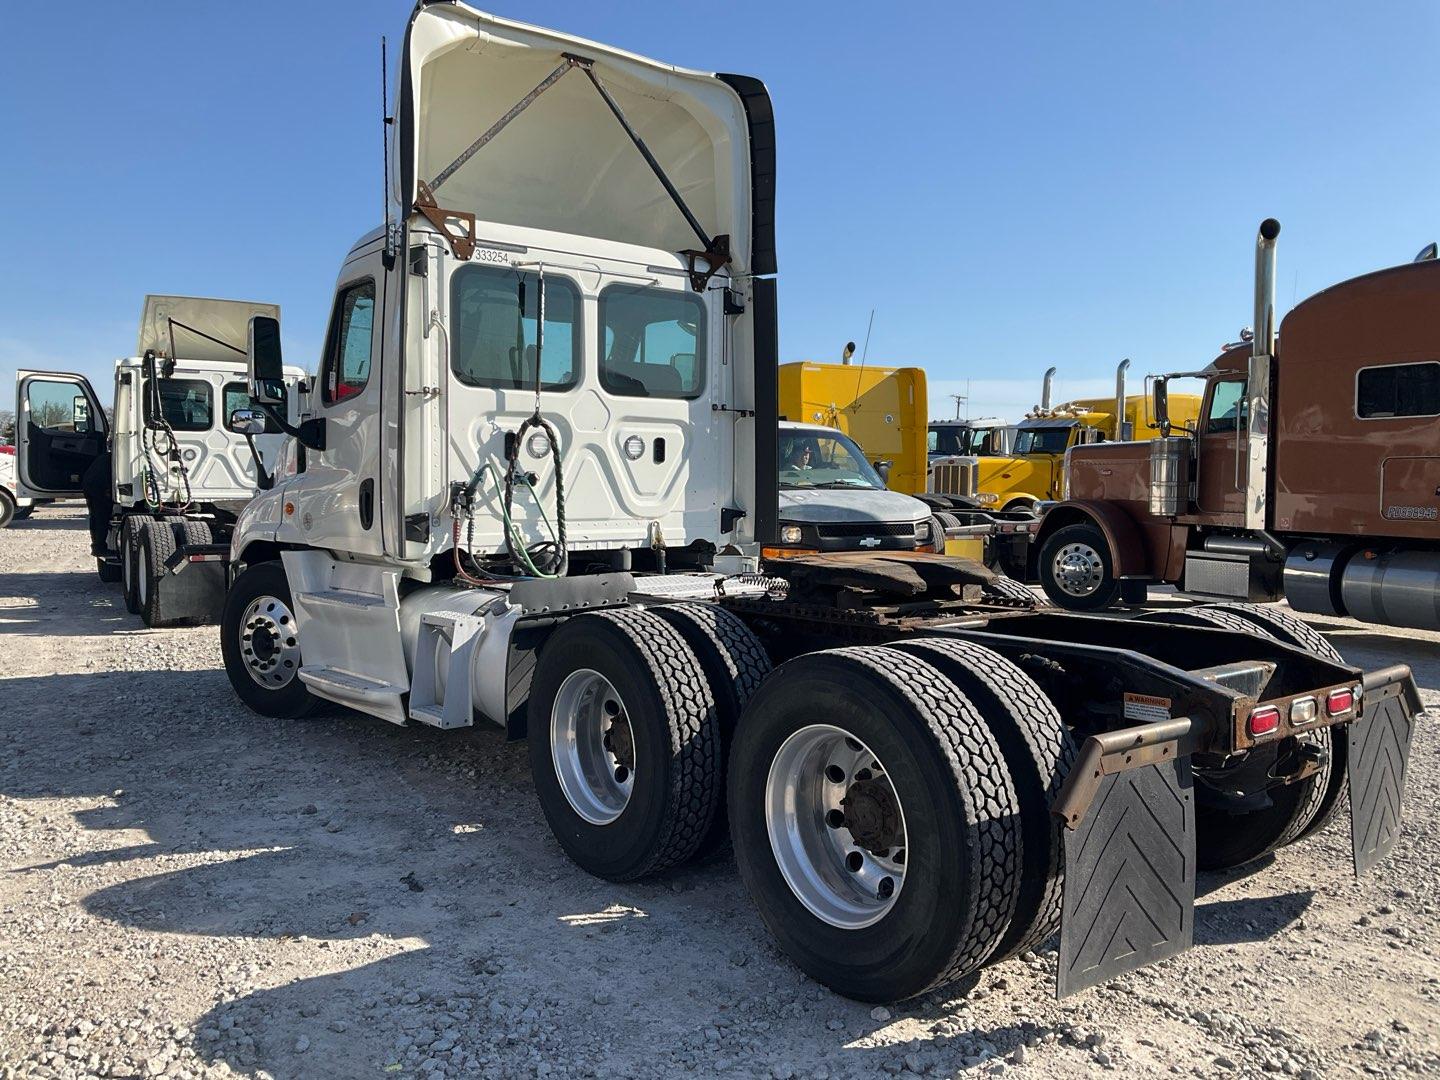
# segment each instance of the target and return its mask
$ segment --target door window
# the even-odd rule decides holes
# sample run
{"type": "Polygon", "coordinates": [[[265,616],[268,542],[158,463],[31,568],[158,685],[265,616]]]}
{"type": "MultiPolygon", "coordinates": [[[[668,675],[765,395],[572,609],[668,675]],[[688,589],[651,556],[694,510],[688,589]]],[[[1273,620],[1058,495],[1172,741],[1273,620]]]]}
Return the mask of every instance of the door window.
{"type": "Polygon", "coordinates": [[[561,275],[547,274],[544,279],[545,313],[543,344],[537,340],[540,281],[538,275],[472,264],[459,270],[452,278],[452,368],[458,379],[470,386],[507,389],[534,388],[538,345],[542,388],[552,392],[573,386],[578,381],[581,336],[578,332],[579,293],[574,283],[561,275]]]}
{"type": "MultiPolygon", "coordinates": [[[[165,423],[175,432],[197,432],[209,430],[213,420],[213,397],[211,385],[203,379],[159,379],[156,384],[161,414],[165,423]]],[[[155,423],[154,406],[151,396],[147,394],[143,397],[146,423],[155,423]]]]}
{"type": "Polygon", "coordinates": [[[332,318],[331,335],[322,383],[322,400],[328,405],[354,398],[364,390],[370,375],[375,308],[375,284],[372,279],[349,286],[340,294],[332,318]]]}
{"type": "Polygon", "coordinates": [[[643,286],[613,285],[600,294],[601,352],[600,371],[601,383],[609,393],[624,396],[689,399],[700,395],[705,379],[705,308],[702,300],[692,293],[643,286]]]}
{"type": "Polygon", "coordinates": [[[88,400],[75,382],[31,379],[26,384],[26,394],[30,425],[52,434],[87,434],[93,431],[88,400]]]}
{"type": "Polygon", "coordinates": [[[1247,406],[1246,392],[1246,382],[1242,380],[1215,383],[1206,422],[1206,432],[1211,433],[1226,433],[1238,431],[1245,423],[1247,406]]]}
{"type": "MultiPolygon", "coordinates": [[[[223,406],[222,419],[228,424],[228,419],[235,410],[256,408],[250,395],[247,384],[239,382],[225,384],[223,391],[223,406]]],[[[269,410],[260,410],[265,417],[265,433],[270,434],[280,433],[281,429],[269,410]]],[[[283,402],[273,408],[283,413],[285,408],[283,402]]],[[[282,396],[284,391],[283,383],[281,384],[282,396]]]]}

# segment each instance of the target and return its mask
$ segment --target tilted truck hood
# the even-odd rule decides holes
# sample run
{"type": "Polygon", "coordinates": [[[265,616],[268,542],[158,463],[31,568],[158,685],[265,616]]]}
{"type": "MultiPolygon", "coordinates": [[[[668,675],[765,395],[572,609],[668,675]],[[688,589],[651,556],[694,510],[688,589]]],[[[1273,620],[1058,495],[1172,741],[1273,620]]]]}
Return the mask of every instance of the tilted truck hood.
{"type": "Polygon", "coordinates": [[[253,315],[262,315],[280,319],[279,305],[256,302],[181,296],[147,295],[142,310],[136,355],[143,356],[151,349],[158,355],[174,358],[234,363],[244,361],[247,344],[249,319],[253,315]]]}
{"type": "Polygon", "coordinates": [[[568,35],[496,17],[451,0],[422,0],[412,15],[404,46],[394,134],[398,167],[392,196],[406,218],[433,187],[437,207],[474,214],[479,220],[526,226],[676,251],[700,248],[697,237],[583,69],[571,67],[486,144],[436,186],[436,180],[479,138],[572,57],[583,57],[647,146],[709,237],[727,235],[734,272],[773,273],[773,125],[766,89],[755,79],[685,70],[568,35]]]}
{"type": "Polygon", "coordinates": [[[910,496],[886,490],[849,489],[782,489],[779,494],[779,512],[781,521],[798,524],[846,522],[917,522],[927,520],[931,512],[927,504],[910,496]]]}

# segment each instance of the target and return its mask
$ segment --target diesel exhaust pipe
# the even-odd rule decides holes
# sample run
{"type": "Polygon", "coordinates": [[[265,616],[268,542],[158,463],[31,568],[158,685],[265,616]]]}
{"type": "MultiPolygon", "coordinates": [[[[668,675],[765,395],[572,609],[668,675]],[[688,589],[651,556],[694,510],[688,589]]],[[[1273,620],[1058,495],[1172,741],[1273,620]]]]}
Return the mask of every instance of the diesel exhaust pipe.
{"type": "Polygon", "coordinates": [[[1127,432],[1126,414],[1127,396],[1127,372],[1132,362],[1127,358],[1118,365],[1116,373],[1115,394],[1115,440],[1120,441],[1128,441],[1132,436],[1134,432],[1127,432]]]}
{"type": "Polygon", "coordinates": [[[1245,527],[1254,530],[1265,530],[1268,525],[1268,464],[1270,383],[1276,345],[1275,288],[1276,260],[1276,243],[1281,226],[1274,218],[1267,218],[1260,225],[1257,236],[1255,263],[1254,319],[1251,357],[1248,364],[1246,462],[1244,486],[1245,527]]]}
{"type": "Polygon", "coordinates": [[[1052,398],[1054,378],[1056,374],[1057,368],[1053,366],[1046,370],[1043,377],[1040,409],[1048,411],[1052,406],[1052,398]]]}

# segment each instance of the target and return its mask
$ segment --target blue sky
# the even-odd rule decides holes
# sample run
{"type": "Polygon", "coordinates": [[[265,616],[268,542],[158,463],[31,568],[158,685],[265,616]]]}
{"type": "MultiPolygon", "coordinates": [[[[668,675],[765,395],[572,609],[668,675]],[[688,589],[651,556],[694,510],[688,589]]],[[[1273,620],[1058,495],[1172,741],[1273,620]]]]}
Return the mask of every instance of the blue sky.
{"type": "MultiPolygon", "coordinates": [[[[537,1],[491,8],[686,66],[758,75],[770,86],[779,126],[779,239],[782,358],[834,359],[847,339],[862,341],[871,308],[876,311],[869,362],[921,364],[930,372],[932,415],[954,411],[945,395],[970,384],[975,411],[1016,413],[1035,401],[1043,368],[1058,365],[1060,397],[1105,391],[1119,358],[1133,357],[1133,373],[1202,365],[1248,321],[1254,228],[1268,214],[1281,219],[1279,297],[1282,308],[1330,283],[1408,258],[1439,234],[1440,110],[1435,109],[1440,7],[1431,3],[785,4],[736,1],[710,8],[649,1],[612,5],[537,1]]],[[[397,42],[410,9],[406,0],[78,3],[2,5],[7,153],[0,157],[0,191],[11,255],[0,266],[0,381],[10,386],[14,367],[37,364],[101,374],[133,345],[143,294],[161,291],[272,300],[282,304],[287,359],[314,368],[339,257],[380,216],[378,37],[397,42]]]]}

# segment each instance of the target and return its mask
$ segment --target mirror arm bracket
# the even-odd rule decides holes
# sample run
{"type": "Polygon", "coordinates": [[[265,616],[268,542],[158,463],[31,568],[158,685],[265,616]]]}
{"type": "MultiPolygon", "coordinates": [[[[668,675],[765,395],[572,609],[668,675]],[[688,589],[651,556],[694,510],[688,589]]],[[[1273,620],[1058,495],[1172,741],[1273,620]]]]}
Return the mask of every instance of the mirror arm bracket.
{"type": "Polygon", "coordinates": [[[273,405],[256,402],[257,406],[263,410],[269,418],[279,426],[282,432],[295,438],[308,449],[323,452],[326,448],[326,427],[324,418],[313,418],[296,425],[291,424],[273,405]]]}
{"type": "Polygon", "coordinates": [[[246,434],[245,439],[256,468],[257,484],[257,489],[267,491],[273,488],[275,481],[274,476],[268,472],[252,435],[246,434]]]}

